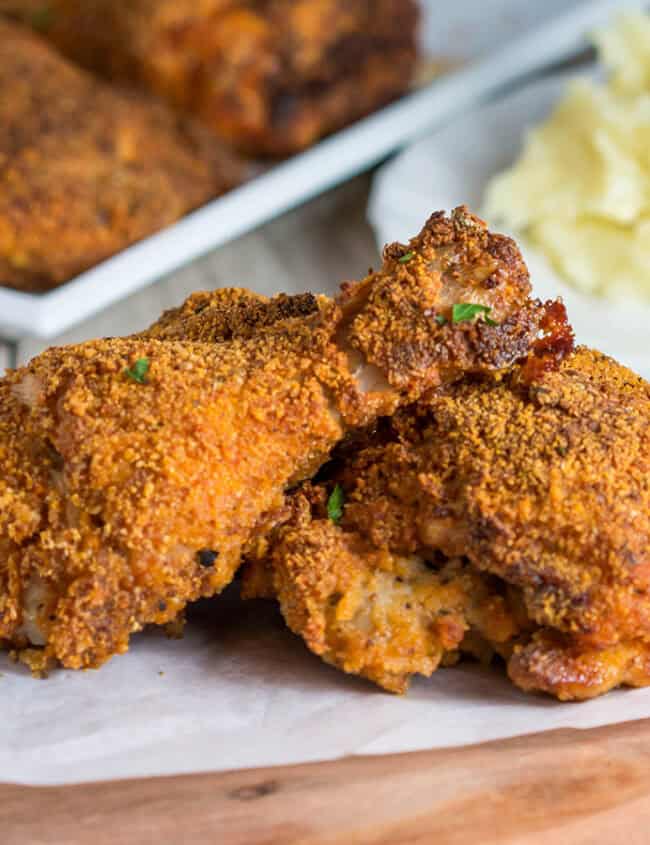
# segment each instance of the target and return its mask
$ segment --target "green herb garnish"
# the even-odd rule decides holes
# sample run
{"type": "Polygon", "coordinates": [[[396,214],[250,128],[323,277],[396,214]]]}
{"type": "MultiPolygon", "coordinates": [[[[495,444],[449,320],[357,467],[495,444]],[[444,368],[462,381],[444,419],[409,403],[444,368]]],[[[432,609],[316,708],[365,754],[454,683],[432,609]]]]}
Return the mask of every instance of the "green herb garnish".
{"type": "Polygon", "coordinates": [[[409,251],[403,255],[398,259],[398,263],[402,264],[406,264],[407,263],[415,256],[415,252],[413,251],[409,251]]]}
{"type": "Polygon", "coordinates": [[[491,307],[485,306],[480,304],[466,303],[458,303],[453,305],[452,310],[452,321],[454,324],[471,320],[481,314],[485,315],[485,321],[490,325],[496,325],[496,323],[487,316],[492,311],[491,307]]]}
{"type": "Polygon", "coordinates": [[[345,495],[343,489],[340,484],[336,484],[327,501],[327,511],[329,519],[338,524],[342,518],[345,498],[345,495]]]}
{"type": "Polygon", "coordinates": [[[147,384],[147,379],[146,377],[149,370],[149,360],[146,358],[141,358],[136,361],[132,368],[127,368],[124,372],[127,377],[140,384],[147,384]]]}
{"type": "Polygon", "coordinates": [[[442,326],[446,324],[447,323],[447,319],[444,315],[440,314],[439,314],[435,316],[435,321],[438,325],[442,326]]]}
{"type": "Polygon", "coordinates": [[[39,32],[45,33],[51,28],[53,21],[53,9],[49,6],[44,6],[34,11],[30,18],[31,27],[39,32]]]}

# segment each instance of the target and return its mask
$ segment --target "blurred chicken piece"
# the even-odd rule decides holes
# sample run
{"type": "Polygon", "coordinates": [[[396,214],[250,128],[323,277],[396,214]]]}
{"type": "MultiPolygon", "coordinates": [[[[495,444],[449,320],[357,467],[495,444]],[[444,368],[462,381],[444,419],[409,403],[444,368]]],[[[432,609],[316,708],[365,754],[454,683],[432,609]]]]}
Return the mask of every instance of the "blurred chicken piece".
{"type": "Polygon", "coordinates": [[[483,223],[460,208],[449,218],[436,213],[408,246],[394,244],[386,249],[383,269],[357,284],[347,284],[339,301],[310,296],[268,299],[240,290],[196,295],[141,336],[50,350],[3,381],[0,491],[3,605],[0,636],[13,645],[44,644],[44,652],[25,654],[37,672],[53,658],[72,668],[96,666],[127,647],[129,635],[150,622],[161,624],[174,618],[189,600],[219,592],[232,578],[243,550],[281,518],[284,488],[314,474],[349,427],[363,425],[463,372],[499,372],[523,356],[537,339],[545,309],[528,299],[529,281],[523,262],[511,240],[488,233],[483,223]],[[458,295],[492,303],[500,323],[489,324],[483,319],[440,325],[435,318],[458,295]]]}
{"type": "MultiPolygon", "coordinates": [[[[417,555],[426,561],[437,555],[469,560],[474,579],[495,575],[508,589],[508,601],[522,635],[510,645],[508,672],[515,683],[524,689],[545,691],[562,699],[588,699],[621,684],[640,686],[650,683],[650,384],[600,353],[581,348],[567,358],[556,371],[536,371],[536,380],[529,382],[529,365],[498,380],[469,379],[430,393],[415,406],[396,413],[389,436],[346,461],[336,477],[346,495],[341,527],[318,528],[324,538],[334,533],[341,548],[348,544],[356,553],[354,561],[325,540],[306,521],[280,529],[270,553],[271,573],[249,574],[249,594],[278,593],[290,625],[316,649],[321,647],[313,619],[329,611],[321,584],[344,584],[331,588],[345,595],[354,573],[381,572],[381,555],[417,555]]],[[[404,606],[399,617],[381,625],[381,643],[404,642],[401,631],[420,624],[421,610],[417,597],[421,582],[438,591],[437,575],[422,575],[409,586],[411,615],[404,606]]],[[[390,652],[377,658],[373,630],[363,623],[360,632],[371,639],[372,674],[364,672],[386,686],[378,660],[390,678],[390,652]]],[[[349,657],[337,641],[339,665],[363,666],[362,658],[349,657]]],[[[373,588],[365,599],[367,614],[382,594],[373,588]]],[[[256,553],[261,560],[268,552],[262,545],[256,553]]],[[[393,589],[397,601],[406,586],[393,589]]],[[[355,647],[364,651],[360,633],[355,647]]],[[[363,617],[360,603],[354,619],[363,617]]]]}
{"type": "Polygon", "coordinates": [[[180,109],[198,116],[223,139],[254,155],[285,155],[301,150],[323,136],[371,112],[405,92],[415,72],[417,5],[413,0],[231,0],[134,0],[126,4],[109,0],[44,0],[35,8],[33,0],[0,0],[0,11],[16,15],[41,30],[70,58],[114,81],[134,84],[157,94],[180,109]]]}
{"type": "Polygon", "coordinates": [[[163,227],[237,183],[244,173],[240,164],[220,147],[206,130],[174,114],[164,106],[144,98],[113,90],[68,63],[31,32],[0,19],[0,40],[3,50],[0,78],[0,283],[20,290],[39,291],[50,289],[147,235],[163,227]]]}

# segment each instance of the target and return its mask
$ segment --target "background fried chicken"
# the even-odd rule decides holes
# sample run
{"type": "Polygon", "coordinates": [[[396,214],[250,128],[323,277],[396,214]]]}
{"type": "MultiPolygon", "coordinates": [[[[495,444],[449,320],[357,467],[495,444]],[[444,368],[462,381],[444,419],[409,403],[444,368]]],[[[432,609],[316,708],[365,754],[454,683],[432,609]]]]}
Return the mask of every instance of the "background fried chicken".
{"type": "Polygon", "coordinates": [[[31,0],[0,0],[0,9],[35,25],[72,59],[112,80],[136,85],[157,94],[180,109],[200,117],[216,134],[242,149],[257,155],[284,155],[299,151],[323,136],[371,112],[403,93],[408,87],[415,68],[417,5],[413,0],[202,0],[131,0],[127,4],[107,0],[47,0],[36,8],[31,0]]]}
{"type": "Polygon", "coordinates": [[[141,238],[165,226],[239,182],[244,169],[207,131],[141,95],[128,94],[112,89],[70,64],[37,36],[0,18],[0,39],[3,49],[0,73],[0,282],[20,290],[37,291],[52,288],[141,238]]]}

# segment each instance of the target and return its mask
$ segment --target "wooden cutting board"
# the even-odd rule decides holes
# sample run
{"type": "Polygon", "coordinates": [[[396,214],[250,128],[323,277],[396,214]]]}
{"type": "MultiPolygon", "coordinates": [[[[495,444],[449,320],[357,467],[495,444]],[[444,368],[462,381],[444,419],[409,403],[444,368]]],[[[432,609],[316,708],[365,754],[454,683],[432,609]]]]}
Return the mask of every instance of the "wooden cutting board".
{"type": "Polygon", "coordinates": [[[586,731],[562,730],[464,748],[379,757],[350,758],[336,762],[212,774],[125,781],[57,788],[0,787],[0,841],[5,845],[159,845],[203,845],[210,842],[220,845],[399,845],[480,843],[484,845],[617,843],[631,845],[650,842],[650,719],[586,731]]]}

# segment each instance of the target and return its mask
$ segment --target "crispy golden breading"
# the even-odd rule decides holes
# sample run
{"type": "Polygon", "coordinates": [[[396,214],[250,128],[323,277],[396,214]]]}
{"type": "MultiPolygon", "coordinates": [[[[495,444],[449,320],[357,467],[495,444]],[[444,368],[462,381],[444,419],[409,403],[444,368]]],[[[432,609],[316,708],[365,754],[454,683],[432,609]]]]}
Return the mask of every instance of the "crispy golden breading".
{"type": "Polygon", "coordinates": [[[417,521],[421,541],[448,554],[466,554],[478,568],[494,573],[522,589],[529,615],[539,624],[563,631],[585,647],[603,647],[641,636],[650,630],[650,384],[600,353],[581,348],[558,369],[528,386],[519,384],[516,375],[498,384],[468,382],[437,394],[420,405],[419,414],[400,417],[403,436],[413,441],[420,493],[417,521]]]}
{"type": "Polygon", "coordinates": [[[163,340],[179,340],[190,339],[205,342],[226,341],[238,338],[249,338],[266,328],[273,326],[278,322],[294,318],[304,318],[318,313],[321,306],[327,308],[327,298],[317,297],[310,293],[290,295],[280,294],[271,298],[240,288],[224,288],[213,291],[193,293],[180,307],[165,312],[157,322],[147,329],[144,335],[163,340]]]}
{"type": "Polygon", "coordinates": [[[0,283],[22,290],[39,291],[51,288],[173,221],[237,183],[244,174],[241,165],[220,147],[206,130],[171,112],[167,107],[142,97],[113,90],[67,62],[31,32],[0,19],[0,40],[3,50],[0,72],[0,283]]]}
{"type": "MultiPolygon", "coordinates": [[[[336,322],[335,342],[345,355],[352,372],[343,394],[339,376],[318,375],[342,396],[340,410],[348,425],[362,425],[374,416],[391,414],[397,404],[417,397],[426,389],[454,381],[466,373],[502,372],[527,356],[539,343],[540,330],[544,334],[549,307],[531,299],[528,271],[515,243],[509,238],[489,232],[484,222],[460,206],[449,217],[440,211],[431,216],[419,234],[406,243],[386,246],[381,269],[357,283],[344,283],[334,314],[332,302],[325,297],[308,294],[267,298],[236,289],[195,294],[181,308],[167,313],[145,334],[163,339],[216,340],[259,336],[282,320],[302,318],[305,335],[300,341],[307,349],[314,324],[336,322]],[[475,319],[454,323],[451,318],[453,303],[469,302],[486,306],[495,319],[487,322],[481,314],[475,319]]],[[[318,354],[318,344],[314,341],[314,354],[318,354]]]]}
{"type": "Polygon", "coordinates": [[[215,345],[124,339],[50,351],[6,379],[15,394],[31,403],[27,421],[18,403],[21,425],[17,445],[2,462],[17,463],[27,480],[16,489],[4,489],[6,533],[26,535],[3,563],[14,584],[6,640],[19,636],[23,595],[34,586],[43,595],[36,623],[50,655],[71,668],[99,665],[112,654],[126,650],[129,634],[150,622],[161,624],[175,618],[189,600],[216,593],[230,581],[238,565],[241,551],[266,512],[281,504],[282,487],[296,474],[310,473],[342,433],[324,390],[298,353],[292,357],[284,344],[262,348],[243,343],[215,345]],[[39,478],[51,475],[42,509],[23,526],[24,485],[31,489],[31,471],[39,478]],[[144,385],[124,373],[142,358],[150,362],[144,385]]]}
{"type": "Polygon", "coordinates": [[[411,0],[181,0],[134,0],[120,4],[109,0],[46,0],[35,10],[29,0],[0,0],[0,9],[33,23],[75,61],[113,80],[139,85],[203,120],[216,133],[238,147],[256,155],[285,155],[301,150],[323,136],[371,112],[405,92],[413,76],[416,59],[417,4],[411,0]]]}
{"type": "Polygon", "coordinates": [[[530,642],[520,644],[509,662],[509,675],[522,688],[543,690],[562,698],[588,699],[620,684],[639,686],[650,682],[647,653],[650,636],[650,384],[599,352],[580,348],[555,371],[542,372],[529,384],[516,371],[499,383],[469,381],[432,394],[413,411],[400,413],[395,423],[406,451],[395,490],[407,520],[424,546],[451,555],[465,554],[479,570],[495,574],[520,591],[528,618],[541,629],[530,642]]]}
{"type": "Polygon", "coordinates": [[[523,378],[528,365],[499,379],[470,378],[432,392],[379,429],[365,444],[352,443],[342,451],[328,479],[313,492],[298,494],[294,516],[253,549],[254,564],[247,574],[248,595],[277,595],[289,624],[318,653],[342,668],[363,674],[389,689],[401,690],[412,672],[432,672],[444,651],[427,611],[439,608],[433,595],[508,659],[508,674],[522,689],[543,691],[564,699],[589,699],[619,685],[643,686],[650,682],[650,384],[600,353],[580,348],[553,371],[542,370],[531,384],[523,378]],[[340,525],[328,521],[323,497],[337,482],[343,487],[345,504],[340,525]],[[502,602],[477,622],[471,600],[503,596],[502,602]],[[440,581],[450,559],[470,562],[465,570],[452,569],[443,592],[440,581]],[[489,628],[490,615],[498,623],[510,619],[512,626],[501,640],[489,628]],[[433,571],[427,573],[422,561],[434,561],[433,571]],[[398,662],[407,653],[413,662],[398,662]]]}
{"type": "Polygon", "coordinates": [[[438,302],[447,303],[455,290],[484,296],[484,275],[476,270],[477,252],[467,246],[492,243],[483,224],[460,209],[444,227],[436,214],[413,244],[433,262],[430,280],[419,266],[415,278],[395,245],[387,250],[383,269],[356,285],[348,284],[339,303],[322,296],[277,297],[271,300],[240,290],[195,295],[140,336],[50,350],[3,380],[0,499],[3,503],[0,548],[7,549],[0,571],[4,586],[1,637],[13,645],[42,644],[45,651],[28,657],[38,669],[54,658],[69,667],[97,666],[126,648],[130,634],[149,623],[165,623],[181,612],[187,601],[217,592],[233,577],[243,550],[271,527],[284,507],[284,488],[312,476],[350,427],[367,423],[466,369],[490,372],[511,364],[535,342],[544,309],[526,299],[528,280],[522,263],[509,251],[486,295],[496,298],[508,290],[513,320],[502,302],[503,324],[483,328],[475,323],[440,326],[435,319],[438,302]],[[429,356],[421,371],[414,369],[405,345],[410,333],[418,340],[418,357],[429,356]],[[381,318],[382,301],[391,311],[390,321],[381,318]],[[392,348],[382,357],[381,338],[392,348]],[[441,271],[438,250],[448,263],[441,271]],[[404,354],[392,354],[399,340],[404,354]],[[425,325],[433,340],[426,344],[425,325]]]}
{"type": "MultiPolygon", "coordinates": [[[[290,520],[262,541],[253,552],[245,569],[243,594],[245,598],[277,598],[288,626],[322,659],[348,673],[361,675],[394,693],[406,692],[412,674],[431,675],[441,663],[448,665],[456,661],[462,650],[488,661],[495,650],[508,654],[519,626],[508,604],[505,585],[476,571],[465,559],[427,558],[400,534],[388,532],[380,543],[368,535],[368,519],[356,521],[361,511],[348,510],[340,525],[328,518],[326,502],[331,485],[313,487],[308,484],[290,499],[293,513],[290,520]]],[[[382,498],[377,489],[368,495],[365,475],[350,479],[354,486],[346,486],[346,496],[360,498],[360,506],[370,514],[382,498]]]]}
{"type": "Polygon", "coordinates": [[[463,207],[458,207],[449,218],[442,212],[433,213],[422,231],[406,245],[395,243],[384,249],[384,268],[390,268],[390,275],[384,280],[373,274],[349,293],[352,299],[365,295],[368,301],[362,312],[351,320],[350,343],[369,362],[388,374],[391,383],[402,385],[431,372],[430,384],[456,380],[460,374],[505,368],[529,353],[532,339],[546,318],[546,310],[539,302],[530,300],[530,282],[527,268],[515,243],[509,237],[489,232],[485,224],[463,207]],[[490,318],[453,322],[453,306],[461,303],[482,304],[489,312],[490,318]],[[438,332],[431,332],[431,320],[445,321],[438,332]]]}

